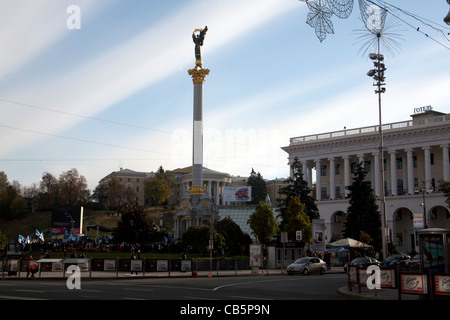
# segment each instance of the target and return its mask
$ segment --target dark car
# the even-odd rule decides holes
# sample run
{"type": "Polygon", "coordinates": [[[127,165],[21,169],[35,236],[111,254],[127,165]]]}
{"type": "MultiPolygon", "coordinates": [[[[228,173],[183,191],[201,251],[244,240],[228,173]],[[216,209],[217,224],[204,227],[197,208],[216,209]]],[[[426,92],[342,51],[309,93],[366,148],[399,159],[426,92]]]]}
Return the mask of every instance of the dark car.
{"type": "MultiPolygon", "coordinates": [[[[366,268],[371,265],[375,265],[380,266],[380,262],[376,259],[372,257],[358,257],[354,259],[348,264],[351,266],[355,266],[363,268],[366,268]]],[[[347,272],[347,265],[344,266],[344,271],[347,272]]]]}
{"type": "Polygon", "coordinates": [[[420,265],[419,254],[417,254],[410,259],[411,260],[406,260],[404,261],[405,265],[405,270],[410,271],[419,271],[420,269],[420,265]]]}
{"type": "Polygon", "coordinates": [[[406,261],[411,259],[412,258],[408,255],[404,254],[397,254],[399,255],[394,255],[390,256],[386,259],[382,261],[381,266],[386,267],[391,267],[404,266],[406,261]]]}

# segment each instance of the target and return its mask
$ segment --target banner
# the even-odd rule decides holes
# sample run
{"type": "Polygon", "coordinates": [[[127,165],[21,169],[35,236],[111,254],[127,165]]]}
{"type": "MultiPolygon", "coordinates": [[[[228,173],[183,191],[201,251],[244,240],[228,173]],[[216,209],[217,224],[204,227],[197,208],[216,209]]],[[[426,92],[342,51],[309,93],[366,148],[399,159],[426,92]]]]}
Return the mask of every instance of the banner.
{"type": "Polygon", "coordinates": [[[242,187],[223,187],[222,198],[223,196],[223,202],[230,202],[251,201],[252,196],[251,195],[251,186],[246,186],[242,187]]]}
{"type": "Polygon", "coordinates": [[[318,251],[325,251],[326,249],[326,236],[325,231],[326,233],[325,219],[313,219],[312,222],[313,241],[312,246],[313,250],[318,251]]]}
{"type": "Polygon", "coordinates": [[[250,245],[250,266],[253,267],[261,267],[262,265],[262,254],[261,249],[262,251],[261,245],[250,245]]]}

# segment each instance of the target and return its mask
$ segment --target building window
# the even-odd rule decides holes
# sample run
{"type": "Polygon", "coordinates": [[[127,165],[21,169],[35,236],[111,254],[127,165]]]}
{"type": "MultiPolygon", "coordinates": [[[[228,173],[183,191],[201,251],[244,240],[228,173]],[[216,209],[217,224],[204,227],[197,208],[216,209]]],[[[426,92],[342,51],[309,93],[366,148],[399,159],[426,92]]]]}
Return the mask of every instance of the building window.
{"type": "Polygon", "coordinates": [[[335,166],[335,175],[340,175],[340,166],[341,165],[337,164],[335,166]]]}
{"type": "Polygon", "coordinates": [[[138,194],[140,189],[138,185],[136,188],[136,191],[138,194]]]}
{"type": "Polygon", "coordinates": [[[341,194],[341,190],[340,186],[336,186],[335,189],[335,194],[336,198],[342,198],[341,194]]]}
{"type": "Polygon", "coordinates": [[[430,164],[433,165],[434,165],[434,153],[430,153],[430,164]]]}
{"type": "Polygon", "coordinates": [[[402,195],[403,193],[403,180],[401,179],[397,179],[397,193],[398,195],[402,195]]]}
{"type": "Polygon", "coordinates": [[[321,190],[321,197],[322,199],[326,199],[328,196],[327,192],[327,188],[326,187],[322,187],[321,190]]]}
{"type": "Polygon", "coordinates": [[[326,165],[322,165],[324,166],[321,166],[321,176],[326,176],[327,175],[326,170],[326,165]]]}
{"type": "Polygon", "coordinates": [[[367,161],[364,163],[365,171],[367,172],[371,172],[371,161],[367,161]]]}
{"type": "Polygon", "coordinates": [[[417,157],[415,156],[413,156],[413,167],[416,168],[417,168],[417,157]]]}
{"type": "Polygon", "coordinates": [[[402,158],[396,158],[396,169],[402,169],[402,158]]]}
{"type": "Polygon", "coordinates": [[[357,165],[355,164],[357,163],[352,163],[351,166],[351,173],[355,174],[357,165]]]}

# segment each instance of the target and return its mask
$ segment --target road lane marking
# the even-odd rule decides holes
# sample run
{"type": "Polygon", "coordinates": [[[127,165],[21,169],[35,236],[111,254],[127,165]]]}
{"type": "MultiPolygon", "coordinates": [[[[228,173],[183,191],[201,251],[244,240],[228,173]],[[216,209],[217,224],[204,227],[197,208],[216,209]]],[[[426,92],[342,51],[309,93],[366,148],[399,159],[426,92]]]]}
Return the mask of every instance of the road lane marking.
{"type": "Polygon", "coordinates": [[[148,289],[132,288],[124,288],[124,290],[135,291],[150,292],[154,292],[154,290],[148,289]]]}
{"type": "Polygon", "coordinates": [[[44,291],[38,290],[22,289],[15,289],[15,291],[23,292],[36,293],[44,293],[44,291]]]}
{"type": "Polygon", "coordinates": [[[4,296],[0,295],[0,299],[15,300],[48,300],[46,299],[37,298],[25,297],[9,296],[4,296]]]}
{"type": "Polygon", "coordinates": [[[274,299],[266,298],[257,297],[241,296],[231,296],[231,298],[247,299],[256,300],[272,300],[274,299]]]}

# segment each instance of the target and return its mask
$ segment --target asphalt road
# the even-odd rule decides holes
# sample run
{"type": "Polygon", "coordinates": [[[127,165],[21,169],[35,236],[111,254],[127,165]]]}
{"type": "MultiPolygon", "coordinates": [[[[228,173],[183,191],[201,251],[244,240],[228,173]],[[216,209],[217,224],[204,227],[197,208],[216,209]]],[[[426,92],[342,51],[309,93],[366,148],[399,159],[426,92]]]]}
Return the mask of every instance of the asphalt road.
{"type": "Polygon", "coordinates": [[[256,300],[260,301],[281,300],[345,300],[350,299],[336,292],[338,288],[346,285],[346,274],[326,274],[322,275],[298,276],[276,275],[256,276],[221,277],[155,278],[107,279],[81,279],[77,290],[75,281],[71,282],[73,289],[68,289],[68,280],[60,279],[41,279],[6,281],[0,281],[0,300],[154,300],[193,300],[197,301],[218,300],[256,300]]]}

